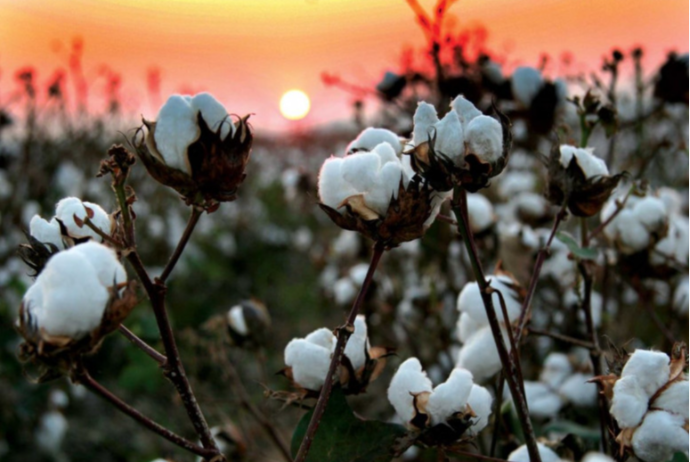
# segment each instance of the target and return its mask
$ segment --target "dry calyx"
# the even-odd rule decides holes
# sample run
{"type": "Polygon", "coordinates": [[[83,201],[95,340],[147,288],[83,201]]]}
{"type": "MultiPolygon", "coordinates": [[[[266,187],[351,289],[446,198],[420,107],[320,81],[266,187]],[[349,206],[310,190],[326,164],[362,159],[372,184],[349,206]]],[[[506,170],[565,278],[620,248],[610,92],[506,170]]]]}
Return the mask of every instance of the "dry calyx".
{"type": "Polygon", "coordinates": [[[607,166],[603,160],[594,155],[593,148],[579,148],[564,144],[559,146],[554,145],[548,160],[548,188],[547,197],[555,205],[560,206],[565,203],[572,214],[579,217],[589,217],[599,212],[604,204],[620,181],[622,174],[610,175],[607,166]]]}
{"type": "Polygon", "coordinates": [[[324,162],[320,172],[318,185],[320,206],[337,225],[344,229],[359,232],[388,248],[393,248],[401,243],[421,237],[434,220],[442,203],[447,197],[436,193],[421,177],[416,176],[407,162],[399,157],[401,145],[398,137],[391,132],[381,129],[377,132],[365,132],[348,147],[350,154],[343,157],[331,157],[324,162]]]}
{"type": "Polygon", "coordinates": [[[117,328],[136,304],[135,281],[127,282],[126,273],[113,250],[97,242],[87,242],[57,253],[50,258],[32,286],[27,291],[20,306],[17,329],[25,340],[21,347],[21,359],[38,365],[40,374],[38,380],[43,381],[58,377],[69,372],[74,359],[79,355],[92,352],[98,347],[103,337],[117,328]]]}
{"type": "Polygon", "coordinates": [[[483,114],[469,101],[461,95],[452,100],[450,111],[440,120],[435,106],[424,102],[420,102],[414,115],[413,138],[406,153],[411,156],[411,164],[415,172],[419,174],[436,190],[442,192],[449,191],[458,184],[472,193],[487,186],[489,180],[500,173],[507,163],[512,141],[509,119],[494,107],[495,118],[483,114]]]}
{"type": "Polygon", "coordinates": [[[249,115],[234,121],[221,104],[209,93],[201,93],[193,96],[172,95],[160,110],[156,121],[144,121],[147,132],[145,137],[134,142],[137,154],[148,171],[157,181],[178,191],[187,203],[202,206],[211,212],[216,209],[219,202],[235,200],[237,189],[246,176],[244,170],[249,159],[253,138],[251,128],[247,122],[249,115]]]}

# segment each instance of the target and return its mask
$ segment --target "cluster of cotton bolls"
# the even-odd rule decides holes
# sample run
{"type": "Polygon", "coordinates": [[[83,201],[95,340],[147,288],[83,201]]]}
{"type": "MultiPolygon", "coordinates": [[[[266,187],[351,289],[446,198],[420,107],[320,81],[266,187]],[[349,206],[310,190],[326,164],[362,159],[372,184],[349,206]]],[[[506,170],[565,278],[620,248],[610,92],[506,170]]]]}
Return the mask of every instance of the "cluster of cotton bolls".
{"type": "MultiPolygon", "coordinates": [[[[323,327],[312,332],[304,338],[296,338],[290,341],[284,350],[284,360],[290,371],[290,376],[295,383],[305,389],[316,391],[320,390],[326,378],[337,339],[331,330],[323,327]]],[[[353,334],[348,340],[344,353],[352,367],[352,371],[356,372],[364,366],[369,356],[369,341],[367,335],[367,324],[363,315],[358,315],[355,321],[353,334]]]]}
{"type": "Polygon", "coordinates": [[[471,417],[471,424],[467,430],[470,435],[476,435],[487,425],[491,410],[492,396],[485,388],[473,383],[473,377],[470,371],[460,368],[454,368],[446,381],[434,387],[417,358],[412,357],[402,363],[391,380],[388,390],[388,400],[395,409],[397,414],[408,428],[420,429],[446,424],[449,419],[471,417]]]}
{"type": "Polygon", "coordinates": [[[683,370],[686,366],[684,357],[672,360],[665,353],[645,350],[636,350],[627,360],[620,375],[613,385],[610,412],[622,430],[616,439],[620,444],[631,449],[638,458],[646,462],[661,462],[669,460],[675,452],[688,453],[688,400],[689,392],[687,375],[683,370]]]}
{"type": "Polygon", "coordinates": [[[99,233],[86,224],[87,219],[104,234],[110,235],[112,224],[110,217],[99,205],[89,202],[84,202],[75,197],[68,197],[59,201],[56,206],[55,215],[49,222],[38,215],[34,215],[30,222],[30,235],[43,243],[55,246],[58,250],[62,250],[66,247],[64,241],[66,239],[72,242],[91,239],[101,243],[103,239],[99,233]]]}
{"type": "Polygon", "coordinates": [[[113,250],[96,242],[87,242],[70,248],[52,256],[34,283],[25,294],[20,315],[20,326],[31,337],[36,336],[46,341],[62,338],[69,340],[78,340],[84,337],[100,326],[105,311],[112,297],[116,296],[121,284],[126,282],[126,273],[113,250]]]}
{"type": "Polygon", "coordinates": [[[590,373],[578,371],[574,364],[571,357],[563,353],[553,352],[546,357],[538,381],[524,381],[524,387],[530,415],[539,418],[552,418],[556,416],[564,405],[569,404],[578,407],[588,408],[596,405],[598,392],[596,384],[587,382],[593,377],[590,373]]]}
{"type": "MultiPolygon", "coordinates": [[[[538,451],[542,462],[564,462],[568,460],[560,457],[554,450],[542,443],[537,443],[538,451]]],[[[530,458],[526,445],[522,445],[509,454],[507,460],[514,462],[530,462],[530,458]]],[[[597,452],[588,452],[581,458],[580,462],[614,462],[614,459],[604,454],[597,452]]]]}
{"type": "Polygon", "coordinates": [[[60,452],[62,443],[69,428],[68,422],[63,412],[69,403],[69,399],[66,393],[58,389],[54,389],[49,395],[48,410],[42,414],[34,433],[34,438],[38,448],[42,452],[57,458],[60,452]]]}

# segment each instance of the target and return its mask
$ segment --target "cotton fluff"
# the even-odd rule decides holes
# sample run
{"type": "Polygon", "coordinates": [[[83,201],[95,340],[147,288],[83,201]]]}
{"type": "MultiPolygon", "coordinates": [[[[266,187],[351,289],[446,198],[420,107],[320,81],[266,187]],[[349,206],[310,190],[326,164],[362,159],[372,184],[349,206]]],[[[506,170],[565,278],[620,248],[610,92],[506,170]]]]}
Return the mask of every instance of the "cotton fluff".
{"type": "Polygon", "coordinates": [[[480,233],[490,227],[496,220],[491,202],[482,194],[469,194],[467,197],[467,210],[470,226],[473,233],[480,233]]]}
{"type": "Polygon", "coordinates": [[[567,378],[559,388],[558,393],[565,401],[569,402],[578,407],[592,407],[597,404],[598,390],[597,385],[588,382],[593,376],[580,373],[576,373],[567,378]]]}
{"type": "Polygon", "coordinates": [[[609,172],[605,162],[593,154],[594,148],[579,148],[569,145],[560,145],[560,163],[563,168],[567,168],[574,156],[578,166],[579,166],[587,180],[600,176],[608,176],[609,172]]]}
{"type": "Polygon", "coordinates": [[[450,111],[445,115],[443,119],[439,120],[434,106],[425,102],[420,102],[413,118],[414,127],[413,132],[413,142],[416,147],[432,139],[435,152],[440,153],[453,160],[458,166],[465,151],[463,128],[458,115],[455,111],[450,111]]]}
{"type": "Polygon", "coordinates": [[[524,381],[524,388],[530,415],[539,418],[550,418],[556,416],[563,405],[563,401],[560,396],[544,383],[531,381],[524,381]]]}
{"type": "Polygon", "coordinates": [[[604,454],[596,452],[589,452],[583,457],[582,462],[614,462],[614,460],[610,457],[604,454]]]}
{"type": "Polygon", "coordinates": [[[641,425],[635,430],[632,440],[632,446],[636,456],[646,462],[664,462],[670,460],[675,452],[688,453],[688,432],[683,428],[687,423],[682,416],[662,411],[652,411],[647,413],[641,425]]]}
{"type": "MultiPolygon", "coordinates": [[[[522,445],[508,455],[507,460],[511,462],[530,462],[529,452],[526,445],[522,445]]],[[[542,462],[561,462],[560,457],[552,450],[541,443],[537,443],[538,451],[542,462]]]]}
{"type": "MultiPolygon", "coordinates": [[[[488,324],[486,312],[482,298],[481,291],[477,282],[469,282],[463,288],[458,297],[457,304],[457,309],[463,313],[468,313],[475,321],[488,324]]],[[[521,309],[521,303],[517,296],[517,292],[510,286],[516,283],[510,277],[501,275],[497,276],[491,275],[486,277],[487,283],[496,291],[501,293],[505,302],[509,322],[514,321],[520,315],[521,309]]],[[[500,302],[500,298],[498,294],[494,292],[492,299],[496,315],[501,322],[505,321],[500,302]]]]}
{"type": "Polygon", "coordinates": [[[30,234],[38,240],[44,243],[51,243],[61,250],[65,248],[62,238],[60,223],[65,227],[69,236],[76,239],[90,238],[102,242],[101,236],[85,224],[78,225],[75,221],[75,216],[81,221],[85,220],[88,215],[87,207],[93,215],[89,220],[104,233],[109,235],[111,231],[111,224],[109,215],[97,204],[82,201],[75,197],[67,197],[57,203],[55,217],[48,221],[35,214],[30,221],[30,234]]]}
{"type": "Polygon", "coordinates": [[[629,376],[616,381],[613,391],[614,394],[611,403],[610,411],[612,416],[617,420],[621,428],[629,428],[637,426],[641,421],[647,411],[648,403],[648,397],[640,385],[636,376],[629,376]]]}
{"type": "Polygon", "coordinates": [[[464,411],[473,385],[472,374],[464,369],[454,368],[446,382],[437,385],[429,397],[426,408],[427,413],[431,416],[431,423],[435,425],[445,422],[449,417],[456,413],[464,411]]]}
{"type": "Polygon", "coordinates": [[[511,86],[514,98],[525,107],[529,107],[531,104],[534,98],[540,90],[543,84],[543,78],[540,71],[532,67],[524,66],[516,68],[511,79],[511,86]]]}
{"type": "Polygon", "coordinates": [[[568,357],[566,354],[557,352],[551,352],[545,359],[544,364],[539,376],[539,381],[544,383],[553,388],[559,387],[572,373],[572,366],[568,357]]]}
{"type": "Polygon", "coordinates": [[[465,136],[467,144],[467,150],[468,154],[473,154],[486,163],[492,163],[502,157],[503,153],[503,136],[501,124],[496,119],[484,115],[480,115],[471,120],[468,125],[465,136]]]}
{"type": "MultiPolygon", "coordinates": [[[[495,343],[490,326],[484,324],[481,328],[468,338],[458,352],[457,366],[470,370],[477,381],[485,381],[501,370],[502,364],[495,343]]],[[[508,341],[507,331],[505,327],[501,327],[504,344],[510,349],[508,341]]]]}
{"type": "Polygon", "coordinates": [[[324,162],[319,175],[318,187],[321,203],[344,214],[344,201],[353,196],[362,195],[365,206],[379,216],[385,216],[392,198],[397,198],[401,179],[404,187],[408,185],[411,177],[403,166],[401,161],[390,144],[386,142],[378,144],[371,152],[362,151],[357,152],[344,158],[331,157],[324,162]]]}
{"type": "Polygon", "coordinates": [[[346,148],[346,155],[361,151],[371,151],[378,145],[381,143],[386,142],[392,146],[398,156],[402,151],[402,144],[400,138],[393,132],[387,129],[369,127],[362,131],[346,148]]]}
{"type": "Polygon", "coordinates": [[[227,316],[229,324],[241,335],[247,335],[249,332],[249,330],[244,319],[243,308],[239,305],[234,306],[228,311],[227,316]]]}
{"type": "MultiPolygon", "coordinates": [[[[303,338],[297,338],[290,341],[284,350],[284,360],[286,365],[292,368],[292,377],[295,382],[306,389],[313,390],[319,390],[323,384],[327,375],[330,364],[332,354],[336,346],[337,338],[332,331],[326,328],[319,328],[303,338]]],[[[369,345],[367,335],[367,328],[364,315],[358,315],[354,324],[354,331],[348,340],[344,354],[349,358],[355,372],[365,364],[366,356],[369,345]]]]}
{"type": "Polygon", "coordinates": [[[64,415],[58,411],[49,411],[41,416],[38,426],[35,431],[34,438],[40,450],[49,454],[55,454],[59,452],[61,444],[68,429],[68,422],[64,415]]]}
{"type": "Polygon", "coordinates": [[[635,376],[640,386],[649,398],[663,385],[668,381],[670,372],[670,358],[665,353],[653,351],[637,349],[629,358],[624,367],[621,374],[621,378],[625,378],[629,376],[635,376]]]}
{"type": "Polygon", "coordinates": [[[51,336],[62,336],[77,340],[81,339],[100,325],[113,286],[125,282],[126,274],[113,251],[98,243],[85,243],[56,254],[49,259],[44,269],[25,295],[23,303],[25,307],[24,320],[26,325],[31,325],[51,336]]]}
{"type": "Polygon", "coordinates": [[[689,282],[690,282],[688,275],[685,275],[678,283],[674,291],[673,300],[673,306],[676,311],[681,314],[688,315],[690,296],[690,286],[689,282]]]}
{"type": "Polygon", "coordinates": [[[673,215],[669,217],[669,225],[666,236],[656,244],[650,253],[650,263],[654,265],[661,265],[665,263],[669,260],[674,261],[683,265],[687,265],[688,261],[689,247],[689,228],[688,217],[684,215],[673,215]]]}
{"type": "Polygon", "coordinates": [[[653,402],[653,408],[677,414],[687,420],[689,417],[688,413],[689,409],[689,382],[686,380],[682,380],[670,384],[653,402]]]}
{"type": "Polygon", "coordinates": [[[473,384],[467,402],[476,416],[476,420],[468,430],[470,434],[475,435],[485,428],[488,423],[490,415],[491,415],[493,398],[487,389],[479,385],[473,384]]]}
{"type": "Polygon", "coordinates": [[[418,359],[413,357],[402,363],[391,380],[387,393],[388,399],[398,415],[407,425],[415,417],[416,413],[414,405],[414,396],[421,393],[432,391],[432,384],[424,371],[418,359]]]}
{"type": "Polygon", "coordinates": [[[235,127],[226,110],[210,93],[201,93],[193,96],[172,95],[161,108],[157,116],[154,137],[157,149],[163,157],[165,163],[169,166],[185,172],[191,175],[191,168],[187,154],[187,148],[199,138],[201,131],[198,125],[198,115],[200,114],[207,126],[213,131],[220,130],[221,139],[225,139],[229,134],[234,135],[235,127]]]}

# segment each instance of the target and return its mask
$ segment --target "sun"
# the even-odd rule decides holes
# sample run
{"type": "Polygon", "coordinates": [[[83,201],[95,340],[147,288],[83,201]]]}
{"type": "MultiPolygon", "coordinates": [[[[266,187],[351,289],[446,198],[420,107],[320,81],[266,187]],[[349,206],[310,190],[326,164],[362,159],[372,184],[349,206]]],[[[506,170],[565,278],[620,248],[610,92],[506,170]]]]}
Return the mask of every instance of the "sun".
{"type": "Polygon", "coordinates": [[[310,100],[306,93],[300,90],[292,89],[283,94],[280,101],[280,112],[286,119],[293,120],[298,120],[303,118],[310,112],[310,100]]]}

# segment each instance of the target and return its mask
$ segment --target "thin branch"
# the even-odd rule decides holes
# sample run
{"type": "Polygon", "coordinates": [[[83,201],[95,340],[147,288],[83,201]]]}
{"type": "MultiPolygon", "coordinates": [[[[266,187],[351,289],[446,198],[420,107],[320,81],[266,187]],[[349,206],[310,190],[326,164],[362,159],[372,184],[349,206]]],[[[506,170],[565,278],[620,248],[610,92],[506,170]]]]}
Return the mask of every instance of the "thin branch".
{"type": "Polygon", "coordinates": [[[590,342],[569,336],[554,332],[528,327],[527,330],[530,335],[535,335],[549,337],[563,342],[568,343],[574,346],[582,347],[591,350],[597,350],[594,344],[590,342]]]}
{"type": "Polygon", "coordinates": [[[94,224],[87,215],[82,222],[97,234],[105,241],[111,244],[117,249],[120,249],[124,246],[120,242],[114,239],[108,234],[104,232],[94,224]]]}
{"type": "Polygon", "coordinates": [[[157,278],[163,283],[166,281],[176,264],[192,234],[197,223],[203,211],[196,207],[192,207],[192,212],[182,236],[169,260],[160,276],[157,278]]]}
{"type": "Polygon", "coordinates": [[[79,366],[74,373],[73,381],[81,384],[111,403],[119,410],[153,432],[166,439],[174,444],[195,454],[207,459],[217,454],[217,451],[204,448],[176,434],[147,417],[115,395],[94,379],[83,366],[79,366]]]}
{"type": "Polygon", "coordinates": [[[461,186],[456,186],[454,193],[453,211],[459,219],[458,228],[467,249],[475,276],[479,286],[487,317],[507,381],[526,440],[527,449],[532,462],[541,462],[540,456],[525,397],[521,390],[521,384],[517,383],[519,377],[516,366],[508,352],[504,343],[502,334],[493,303],[491,295],[488,291],[489,285],[484,276],[476,247],[469,224],[467,213],[466,192],[461,186]]]}
{"type": "Polygon", "coordinates": [[[523,332],[526,326],[530,314],[532,298],[535,292],[543,264],[547,255],[550,251],[550,247],[560,224],[567,215],[565,201],[555,218],[550,235],[545,245],[539,252],[536,259],[527,293],[523,302],[518,322],[516,341],[516,345],[519,347],[523,332]]]}
{"type": "Polygon", "coordinates": [[[125,337],[133,344],[161,365],[165,365],[167,358],[152,347],[126,327],[122,323],[119,327],[120,333],[125,337]]]}
{"type": "Polygon", "coordinates": [[[378,242],[374,245],[372,258],[365,278],[359,293],[355,301],[349,314],[345,325],[341,326],[337,329],[337,341],[334,352],[331,359],[330,366],[305,435],[295,458],[295,462],[303,462],[306,458],[314,437],[326,408],[332,389],[334,376],[340,363],[348,340],[354,331],[354,322],[366,295],[376,269],[385,249],[382,243],[378,242]]]}

